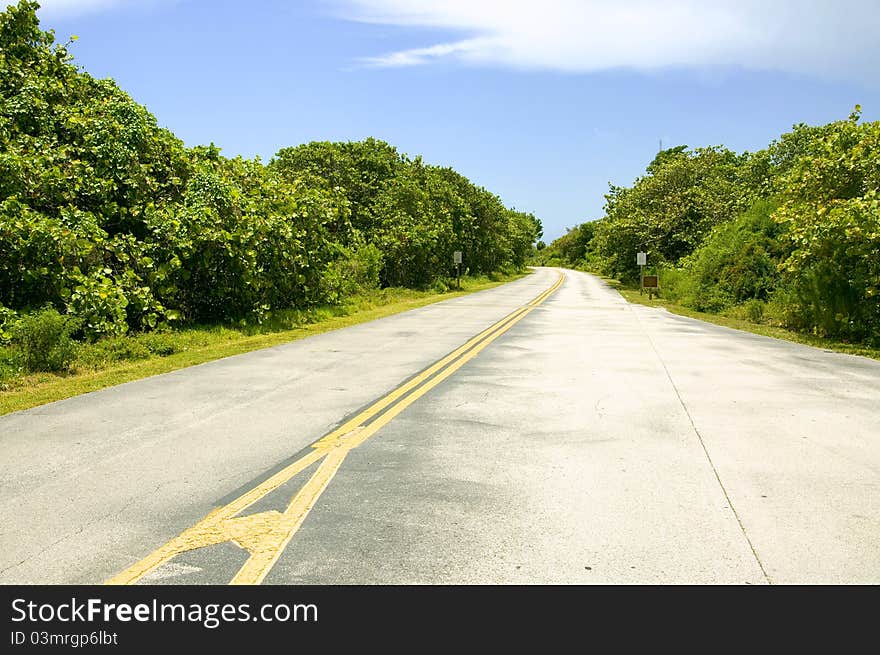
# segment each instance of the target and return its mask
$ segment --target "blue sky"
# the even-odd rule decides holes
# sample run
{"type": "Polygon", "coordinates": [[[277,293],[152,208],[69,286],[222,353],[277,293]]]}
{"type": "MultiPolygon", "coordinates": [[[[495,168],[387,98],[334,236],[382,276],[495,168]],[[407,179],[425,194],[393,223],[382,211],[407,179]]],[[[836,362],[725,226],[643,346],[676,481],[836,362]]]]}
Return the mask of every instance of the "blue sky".
{"type": "Polygon", "coordinates": [[[544,222],[547,241],[584,220],[600,217],[608,184],[630,185],[656,153],[659,145],[725,145],[738,151],[758,149],[799,121],[814,124],[845,118],[859,102],[865,121],[880,118],[880,5],[874,0],[716,0],[715,4],[693,0],[309,0],[286,2],[275,0],[43,0],[42,27],[54,29],[60,41],[78,34],[73,50],[77,63],[97,77],[111,77],[189,145],[215,142],[226,155],[260,156],[267,161],[279,148],[314,140],[354,140],[372,136],[389,141],[410,155],[422,154],[427,162],[451,166],[502,197],[507,205],[533,212],[544,222]]]}

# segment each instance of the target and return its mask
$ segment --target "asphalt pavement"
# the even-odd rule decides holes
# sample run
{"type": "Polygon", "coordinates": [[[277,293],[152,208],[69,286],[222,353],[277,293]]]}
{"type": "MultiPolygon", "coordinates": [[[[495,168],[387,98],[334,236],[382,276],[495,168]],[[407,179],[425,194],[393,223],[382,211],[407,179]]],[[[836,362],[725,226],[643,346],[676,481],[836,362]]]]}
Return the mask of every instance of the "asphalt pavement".
{"type": "Polygon", "coordinates": [[[95,392],[0,418],[0,583],[251,583],[280,584],[465,583],[880,583],[880,362],[745,333],[629,303],[599,279],[580,272],[541,268],[530,276],[499,287],[360,325],[95,392]]]}

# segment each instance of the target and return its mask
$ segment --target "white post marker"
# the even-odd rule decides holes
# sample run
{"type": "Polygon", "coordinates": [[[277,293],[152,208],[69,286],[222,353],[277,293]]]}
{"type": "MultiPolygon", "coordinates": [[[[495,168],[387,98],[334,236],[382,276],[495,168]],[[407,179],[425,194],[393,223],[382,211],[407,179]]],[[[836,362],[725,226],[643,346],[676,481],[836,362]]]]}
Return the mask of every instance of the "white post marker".
{"type": "Polygon", "coordinates": [[[647,260],[647,254],[644,252],[638,252],[636,257],[637,261],[637,264],[640,268],[640,293],[642,293],[644,285],[644,268],[646,264],[647,260]]]}
{"type": "Polygon", "coordinates": [[[456,267],[457,286],[460,290],[460,268],[462,261],[462,251],[453,251],[453,261],[456,267]]]}

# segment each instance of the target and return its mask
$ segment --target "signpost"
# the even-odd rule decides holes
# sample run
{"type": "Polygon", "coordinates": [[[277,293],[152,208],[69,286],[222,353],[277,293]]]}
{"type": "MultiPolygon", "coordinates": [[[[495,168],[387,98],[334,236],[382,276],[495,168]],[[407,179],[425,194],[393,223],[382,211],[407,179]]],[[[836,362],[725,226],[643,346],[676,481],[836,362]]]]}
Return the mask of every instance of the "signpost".
{"type": "Polygon", "coordinates": [[[453,256],[453,262],[456,267],[456,272],[457,288],[460,289],[460,271],[462,260],[462,251],[454,251],[453,256]]]}
{"type": "Polygon", "coordinates": [[[637,261],[637,264],[640,268],[640,294],[643,293],[644,287],[644,268],[647,262],[647,254],[644,252],[638,252],[636,257],[637,261]]]}

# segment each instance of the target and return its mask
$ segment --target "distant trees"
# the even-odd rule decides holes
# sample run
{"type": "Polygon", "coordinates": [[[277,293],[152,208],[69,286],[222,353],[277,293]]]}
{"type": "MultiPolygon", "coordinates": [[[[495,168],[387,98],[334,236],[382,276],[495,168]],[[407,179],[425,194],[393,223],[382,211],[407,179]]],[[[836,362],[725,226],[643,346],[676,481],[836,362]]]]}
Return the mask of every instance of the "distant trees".
{"type": "Polygon", "coordinates": [[[535,241],[542,235],[541,222],[532,215],[507,209],[498,197],[475,185],[454,170],[425,164],[419,156],[411,160],[383,141],[368,139],[359,143],[313,143],[281,150],[268,166],[287,179],[307,179],[339,189],[344,195],[351,210],[350,228],[336,230],[333,235],[346,245],[359,240],[375,244],[384,256],[379,280],[386,286],[425,286],[436,278],[448,275],[453,251],[460,250],[464,253],[464,266],[472,273],[490,273],[506,266],[523,267],[535,241]]]}
{"type": "Polygon", "coordinates": [[[631,187],[612,186],[606,198],[604,218],[576,227],[546,249],[571,264],[584,263],[606,274],[625,279],[636,279],[635,252],[648,251],[650,264],[661,268],[663,293],[699,310],[740,314],[838,338],[878,344],[880,336],[880,122],[861,123],[859,106],[848,119],[821,126],[798,125],[760,152],[738,155],[721,147],[691,149],[681,146],[661,152],[631,187]]]}
{"type": "Polygon", "coordinates": [[[676,262],[693,252],[713,228],[745,209],[756,196],[755,190],[742,183],[748,155],[740,156],[724,148],[712,147],[691,151],[675,148],[661,152],[648,168],[648,174],[638,179],[631,188],[612,186],[606,197],[606,217],[595,225],[595,246],[602,254],[605,266],[619,276],[634,278],[638,273],[634,253],[640,251],[647,252],[652,261],[676,262]]]}
{"type": "Polygon", "coordinates": [[[561,263],[574,264],[585,260],[590,250],[596,227],[596,222],[587,222],[568,229],[565,234],[552,242],[549,247],[541,241],[536,248],[541,251],[547,248],[546,252],[541,253],[541,260],[547,260],[553,258],[561,261],[561,263]]]}
{"type": "Polygon", "coordinates": [[[379,285],[425,287],[452,274],[452,251],[463,250],[466,270],[482,274],[521,267],[541,233],[539,220],[506,208],[499,198],[453,171],[409,158],[376,138],[354,143],[317,142],[280,150],[270,162],[223,157],[214,145],[188,148],[110,80],[96,80],[73,65],[66,45],[55,43],[53,33],[40,30],[35,2],[23,1],[0,14],[0,340],[20,312],[49,305],[78,321],[80,335],[97,338],[187,321],[208,322],[262,316],[274,310],[338,302],[361,288],[379,285]]]}

